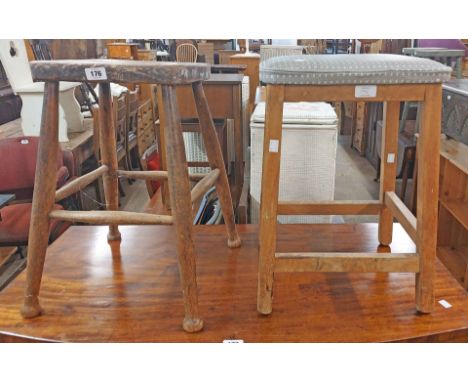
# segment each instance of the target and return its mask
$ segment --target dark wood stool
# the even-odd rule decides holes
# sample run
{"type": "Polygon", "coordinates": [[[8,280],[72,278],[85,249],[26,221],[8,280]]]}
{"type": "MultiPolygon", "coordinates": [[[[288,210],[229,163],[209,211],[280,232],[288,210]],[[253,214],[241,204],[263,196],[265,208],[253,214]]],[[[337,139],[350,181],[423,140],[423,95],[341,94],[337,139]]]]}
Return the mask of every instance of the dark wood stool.
{"type": "Polygon", "coordinates": [[[191,204],[212,186],[216,185],[228,236],[228,248],[238,248],[241,243],[235,224],[230,191],[220,146],[203,88],[202,82],[210,77],[210,66],[205,64],[186,64],[143,61],[105,60],[61,60],[31,62],[34,81],[46,81],[44,102],[29,239],[26,294],[21,312],[26,319],[38,316],[42,310],[38,299],[47,246],[49,220],[53,219],[101,225],[109,225],[108,240],[110,244],[121,241],[118,225],[129,225],[174,224],[176,232],[176,244],[183,295],[185,312],[183,327],[188,333],[202,330],[203,322],[199,316],[198,307],[195,255],[192,237],[191,204]],[[160,84],[159,107],[164,128],[168,166],[167,171],[126,171],[118,169],[110,87],[111,82],[160,84]],[[85,81],[99,82],[100,115],[100,145],[102,156],[102,165],[95,170],[75,180],[56,192],[55,185],[56,156],[58,151],[58,99],[59,81],[85,81]],[[192,84],[204,142],[212,171],[203,177],[190,177],[199,181],[191,192],[175,86],[192,84]],[[118,177],[137,179],[168,181],[173,216],[118,211],[118,177]],[[53,204],[85,187],[102,175],[107,211],[52,211],[53,204]]]}

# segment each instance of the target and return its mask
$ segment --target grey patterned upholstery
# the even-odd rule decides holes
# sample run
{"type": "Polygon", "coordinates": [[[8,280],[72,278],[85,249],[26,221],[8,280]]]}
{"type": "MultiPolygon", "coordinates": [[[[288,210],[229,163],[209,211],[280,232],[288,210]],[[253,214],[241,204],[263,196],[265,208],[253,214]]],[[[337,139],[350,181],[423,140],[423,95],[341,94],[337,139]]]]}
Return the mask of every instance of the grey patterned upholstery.
{"type": "Polygon", "coordinates": [[[262,63],[260,67],[260,80],[267,84],[299,84],[322,85],[367,84],[398,84],[421,83],[439,83],[449,80],[452,69],[449,67],[432,60],[408,56],[387,54],[344,54],[342,55],[309,55],[273,57],[262,63]]]}

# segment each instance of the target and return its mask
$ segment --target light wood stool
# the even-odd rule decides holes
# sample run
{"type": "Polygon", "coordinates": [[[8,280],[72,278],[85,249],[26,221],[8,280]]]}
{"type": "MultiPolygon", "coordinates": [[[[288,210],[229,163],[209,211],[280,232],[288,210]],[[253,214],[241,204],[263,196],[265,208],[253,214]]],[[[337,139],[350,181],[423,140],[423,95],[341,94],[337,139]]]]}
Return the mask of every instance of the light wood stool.
{"type": "Polygon", "coordinates": [[[228,247],[233,248],[239,247],[241,243],[236,229],[229,186],[221,151],[202,84],[210,75],[210,66],[205,64],[188,64],[119,60],[61,60],[31,62],[34,81],[45,81],[46,88],[43,111],[29,239],[26,294],[21,312],[24,317],[31,318],[42,314],[38,298],[47,246],[49,220],[53,219],[109,226],[108,242],[121,241],[118,225],[174,224],[176,233],[176,248],[178,256],[185,311],[183,327],[188,333],[202,330],[203,324],[198,312],[195,253],[192,237],[192,202],[202,195],[215,184],[220,201],[228,236],[228,247]],[[110,82],[160,84],[159,107],[164,128],[168,171],[120,171],[117,166],[116,145],[112,112],[110,82]],[[99,82],[100,124],[100,146],[103,164],[95,170],[73,181],[56,193],[55,186],[56,157],[58,150],[58,99],[59,81],[84,81],[99,82]],[[188,84],[192,86],[208,158],[212,171],[203,177],[197,176],[191,178],[200,182],[190,191],[189,180],[175,86],[188,84]],[[167,181],[170,189],[172,216],[118,211],[118,180],[120,176],[135,179],[167,181]],[[107,211],[52,211],[53,204],[80,190],[103,175],[107,211]]]}
{"type": "Polygon", "coordinates": [[[259,79],[267,85],[260,218],[258,294],[257,308],[260,313],[269,314],[272,310],[273,282],[275,272],[411,272],[416,274],[416,309],[427,314],[433,309],[434,295],[434,275],[436,250],[440,128],[441,120],[441,82],[450,78],[451,69],[439,63],[425,59],[394,55],[368,54],[364,55],[321,55],[277,57],[263,63],[259,79]],[[282,129],[283,102],[346,101],[385,102],[379,200],[316,202],[298,201],[294,203],[278,201],[282,129]],[[392,242],[393,217],[397,219],[416,244],[417,253],[276,253],[276,233],[277,215],[308,215],[379,215],[379,242],[386,247],[392,242]],[[419,101],[422,105],[421,132],[418,171],[418,201],[417,216],[413,215],[395,193],[399,112],[401,101],[419,101]]]}

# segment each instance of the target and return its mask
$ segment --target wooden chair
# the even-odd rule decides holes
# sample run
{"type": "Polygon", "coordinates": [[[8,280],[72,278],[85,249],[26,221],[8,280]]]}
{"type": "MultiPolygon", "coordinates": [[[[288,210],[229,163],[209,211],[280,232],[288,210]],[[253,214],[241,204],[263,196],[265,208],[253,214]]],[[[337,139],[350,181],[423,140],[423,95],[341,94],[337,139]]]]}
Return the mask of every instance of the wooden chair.
{"type": "Polygon", "coordinates": [[[176,61],[179,62],[186,62],[193,63],[197,61],[198,51],[197,53],[197,48],[192,44],[185,43],[178,46],[176,50],[176,61]]]}
{"type": "Polygon", "coordinates": [[[49,219],[109,226],[108,239],[114,251],[122,239],[118,226],[126,224],[158,224],[175,225],[175,236],[185,313],[183,328],[189,332],[202,330],[203,322],[199,316],[195,256],[192,234],[191,205],[215,184],[221,205],[230,248],[238,248],[241,243],[235,224],[229,186],[219,145],[202,83],[210,77],[210,66],[205,64],[181,64],[141,61],[91,60],[31,61],[32,72],[35,81],[44,81],[46,90],[38,155],[39,161],[37,168],[32,210],[25,297],[21,312],[26,319],[40,315],[42,311],[39,301],[39,294],[47,246],[49,219]],[[166,151],[168,167],[167,171],[127,171],[118,169],[115,127],[113,123],[112,102],[110,83],[121,81],[127,83],[159,83],[158,101],[166,144],[166,151]],[[56,193],[55,186],[56,157],[58,152],[58,94],[60,81],[76,81],[86,77],[94,82],[99,82],[100,120],[100,140],[102,164],[98,169],[71,182],[56,193]],[[180,85],[192,85],[193,92],[212,171],[205,176],[190,177],[199,181],[190,192],[188,171],[185,156],[176,89],[180,85]],[[118,177],[167,181],[170,189],[172,216],[118,211],[118,177]],[[53,211],[53,203],[73,194],[102,175],[103,179],[107,211],[53,211]]]}
{"type": "Polygon", "coordinates": [[[259,264],[257,309],[260,313],[270,314],[272,310],[273,284],[274,273],[281,272],[411,272],[416,274],[416,310],[427,314],[433,310],[437,226],[440,129],[441,121],[441,81],[450,79],[451,68],[429,60],[395,55],[369,54],[364,55],[325,55],[289,56],[267,61],[262,66],[260,78],[267,86],[259,234],[259,264]],[[311,203],[307,201],[287,202],[278,201],[279,189],[279,170],[281,151],[283,102],[345,101],[384,102],[384,130],[382,136],[382,156],[379,200],[361,201],[329,201],[311,203]],[[416,253],[303,253],[277,252],[276,243],[277,215],[379,215],[379,241],[382,246],[389,246],[392,241],[393,217],[397,219],[416,244],[416,253]],[[419,181],[417,214],[413,215],[395,193],[396,161],[400,104],[403,101],[420,101],[422,105],[421,136],[419,142],[419,181]]]}

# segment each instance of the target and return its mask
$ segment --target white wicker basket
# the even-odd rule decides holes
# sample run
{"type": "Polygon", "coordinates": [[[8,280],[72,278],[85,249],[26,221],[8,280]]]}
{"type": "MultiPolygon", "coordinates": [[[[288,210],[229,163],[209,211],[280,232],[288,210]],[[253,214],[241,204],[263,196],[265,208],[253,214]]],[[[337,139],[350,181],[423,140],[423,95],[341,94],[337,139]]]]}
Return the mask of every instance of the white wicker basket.
{"type": "Polygon", "coordinates": [[[280,56],[298,55],[302,55],[303,50],[302,46],[277,45],[260,45],[260,63],[270,58],[280,56]]]}
{"type": "MultiPolygon", "coordinates": [[[[281,201],[320,201],[333,200],[334,196],[337,137],[337,116],[331,105],[322,102],[316,103],[285,103],[283,115],[283,126],[279,197],[281,201]]],[[[250,190],[251,202],[250,214],[252,223],[258,223],[259,206],[261,187],[262,161],[265,103],[260,103],[255,110],[251,119],[251,171],[250,190]]],[[[277,220],[281,223],[331,223],[331,216],[279,216],[277,220]]]]}

